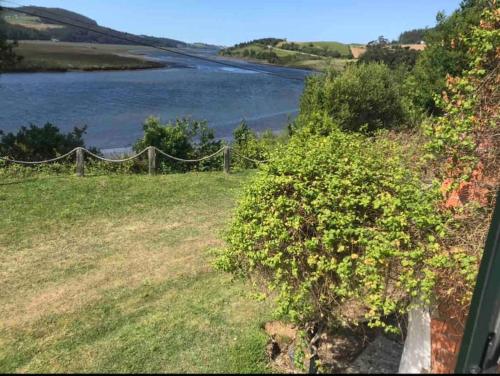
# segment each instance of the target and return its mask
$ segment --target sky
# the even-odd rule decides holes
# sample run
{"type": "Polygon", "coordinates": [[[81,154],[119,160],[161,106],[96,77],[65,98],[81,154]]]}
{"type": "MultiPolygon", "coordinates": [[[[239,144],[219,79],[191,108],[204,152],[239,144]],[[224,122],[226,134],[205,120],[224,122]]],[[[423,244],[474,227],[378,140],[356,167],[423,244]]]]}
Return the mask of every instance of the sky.
{"type": "MultiPolygon", "coordinates": [[[[434,25],[436,13],[443,10],[448,15],[459,6],[461,0],[37,0],[12,0],[19,4],[65,8],[82,14],[96,20],[100,25],[126,32],[172,38],[188,42],[201,42],[227,46],[241,42],[264,37],[286,38],[290,41],[337,41],[345,43],[366,43],[382,35],[390,39],[396,39],[402,31],[434,25]]],[[[13,6],[8,0],[4,5],[13,6]]]]}

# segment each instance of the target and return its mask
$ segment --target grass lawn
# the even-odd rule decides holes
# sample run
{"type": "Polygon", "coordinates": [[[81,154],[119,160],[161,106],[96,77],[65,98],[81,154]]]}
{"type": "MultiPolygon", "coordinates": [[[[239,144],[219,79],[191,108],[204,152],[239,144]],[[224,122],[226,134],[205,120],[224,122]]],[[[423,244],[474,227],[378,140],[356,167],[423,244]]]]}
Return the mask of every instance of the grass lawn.
{"type": "Polygon", "coordinates": [[[221,245],[220,232],[225,226],[243,185],[251,177],[252,171],[226,176],[221,173],[195,173],[151,177],[138,175],[132,176],[43,177],[14,181],[0,181],[0,372],[259,372],[267,370],[265,352],[266,336],[260,326],[269,318],[269,305],[251,299],[245,284],[210,268],[210,249],[221,245]]]}
{"type": "Polygon", "coordinates": [[[115,70],[134,69],[155,68],[164,67],[166,64],[146,60],[138,56],[131,55],[130,51],[134,49],[139,49],[146,50],[145,48],[134,46],[60,42],[38,41],[21,41],[15,51],[18,55],[23,57],[21,63],[16,66],[15,70],[20,71],[55,71],[78,70],[115,70]]]}

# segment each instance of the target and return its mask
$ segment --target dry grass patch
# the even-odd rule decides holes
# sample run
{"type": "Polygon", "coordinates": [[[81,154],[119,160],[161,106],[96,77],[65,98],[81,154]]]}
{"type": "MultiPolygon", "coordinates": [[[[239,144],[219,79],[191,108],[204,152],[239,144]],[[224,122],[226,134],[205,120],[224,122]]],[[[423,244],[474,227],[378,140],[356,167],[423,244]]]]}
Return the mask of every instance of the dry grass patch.
{"type": "Polygon", "coordinates": [[[242,185],[249,175],[225,176],[216,172],[155,177],[133,176],[41,179],[0,186],[0,195],[6,205],[0,206],[0,292],[0,372],[78,372],[261,371],[265,370],[265,335],[260,328],[267,316],[267,306],[249,299],[242,286],[211,270],[208,250],[221,244],[220,235],[242,185]]]}

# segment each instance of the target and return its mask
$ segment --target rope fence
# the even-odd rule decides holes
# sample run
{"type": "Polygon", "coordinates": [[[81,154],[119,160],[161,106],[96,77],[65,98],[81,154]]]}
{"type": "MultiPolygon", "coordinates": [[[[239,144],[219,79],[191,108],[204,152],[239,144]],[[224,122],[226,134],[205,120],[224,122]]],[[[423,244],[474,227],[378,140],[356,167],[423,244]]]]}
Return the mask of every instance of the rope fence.
{"type": "Polygon", "coordinates": [[[148,158],[148,173],[153,176],[156,172],[156,155],[157,153],[171,160],[180,162],[195,163],[205,161],[223,154],[224,158],[223,169],[225,173],[229,173],[231,168],[231,150],[237,156],[248,161],[258,164],[269,162],[266,160],[260,161],[242,155],[234,151],[232,147],[228,146],[223,147],[214,153],[197,159],[184,159],[173,156],[161,150],[154,146],[149,146],[135,155],[122,159],[111,159],[103,157],[90,151],[82,147],[77,147],[65,154],[55,158],[39,161],[23,161],[7,158],[9,157],[0,157],[0,160],[7,162],[24,165],[40,165],[59,161],[76,153],[76,174],[79,176],[84,176],[85,166],[85,153],[94,158],[101,161],[111,163],[122,163],[134,160],[138,158],[147,152],[148,158]]]}
{"type": "Polygon", "coordinates": [[[67,157],[76,152],[80,148],[75,148],[67,153],[58,157],[51,159],[39,161],[21,161],[8,158],[4,157],[0,157],[0,160],[3,160],[9,162],[18,164],[31,165],[36,165],[54,162],[61,160],[67,157]]]}
{"type": "Polygon", "coordinates": [[[269,162],[269,160],[256,160],[242,155],[238,153],[233,151],[233,153],[241,158],[242,158],[248,161],[258,164],[265,163],[269,162]]]}
{"type": "Polygon", "coordinates": [[[135,155],[128,158],[122,159],[110,159],[102,157],[86,149],[83,149],[84,152],[97,159],[105,162],[114,163],[122,163],[127,162],[133,160],[137,158],[143,154],[148,151],[149,148],[145,148],[145,149],[136,154],[135,155]]]}

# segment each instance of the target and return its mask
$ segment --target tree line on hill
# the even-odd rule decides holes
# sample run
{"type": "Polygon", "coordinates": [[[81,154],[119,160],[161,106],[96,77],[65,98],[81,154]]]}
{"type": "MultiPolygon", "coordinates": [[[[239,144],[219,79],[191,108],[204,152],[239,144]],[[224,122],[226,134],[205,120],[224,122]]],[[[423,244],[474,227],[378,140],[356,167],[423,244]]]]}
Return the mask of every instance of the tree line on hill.
{"type": "Polygon", "coordinates": [[[421,43],[424,39],[426,33],[433,30],[430,28],[418,28],[420,29],[415,29],[406,31],[400,34],[399,39],[398,37],[397,43],[402,44],[417,44],[421,43]]]}
{"type": "Polygon", "coordinates": [[[226,49],[225,50],[229,51],[233,50],[247,47],[251,45],[259,45],[267,47],[268,46],[275,46],[281,42],[285,41],[285,39],[273,38],[259,38],[261,39],[256,39],[249,41],[240,43],[226,49]]]}

